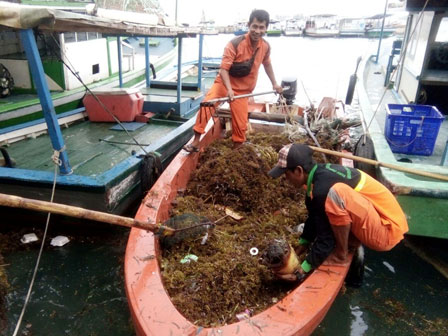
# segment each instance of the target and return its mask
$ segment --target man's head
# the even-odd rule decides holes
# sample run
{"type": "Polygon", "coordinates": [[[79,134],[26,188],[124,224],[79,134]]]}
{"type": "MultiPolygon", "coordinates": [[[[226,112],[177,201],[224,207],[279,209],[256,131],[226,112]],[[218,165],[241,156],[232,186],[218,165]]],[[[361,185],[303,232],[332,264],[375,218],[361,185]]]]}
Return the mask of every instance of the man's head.
{"type": "Polygon", "coordinates": [[[264,10],[253,10],[250,16],[248,25],[249,27],[249,36],[251,40],[254,44],[258,42],[261,37],[266,33],[267,28],[269,24],[269,13],[264,10]]]}
{"type": "Polygon", "coordinates": [[[312,157],[313,151],[309,146],[301,144],[290,144],[283,147],[279,152],[279,159],[277,165],[267,173],[273,178],[277,178],[286,173],[286,177],[293,185],[300,185],[306,182],[304,178],[310,171],[316,163],[312,157]]]}
{"type": "Polygon", "coordinates": [[[250,26],[256,18],[258,22],[262,23],[264,22],[267,29],[270,19],[269,13],[267,11],[259,9],[256,9],[251,12],[248,25],[250,26]]]}

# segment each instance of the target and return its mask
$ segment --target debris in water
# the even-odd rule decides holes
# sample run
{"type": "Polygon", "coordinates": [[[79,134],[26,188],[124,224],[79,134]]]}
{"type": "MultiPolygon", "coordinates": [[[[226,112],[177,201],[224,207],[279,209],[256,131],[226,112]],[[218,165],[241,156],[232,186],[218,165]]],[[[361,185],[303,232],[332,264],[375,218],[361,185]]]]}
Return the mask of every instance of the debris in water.
{"type": "Polygon", "coordinates": [[[395,270],[393,266],[387,262],[385,261],[383,261],[383,263],[386,267],[387,268],[393,273],[395,273],[395,270]]]}
{"type": "Polygon", "coordinates": [[[24,234],[22,238],[20,240],[23,244],[32,243],[30,242],[38,241],[38,238],[35,233],[31,233],[27,234],[24,234]]]}
{"type": "Polygon", "coordinates": [[[53,246],[61,247],[68,243],[69,241],[68,237],[64,236],[56,236],[51,240],[50,244],[53,246]]]}

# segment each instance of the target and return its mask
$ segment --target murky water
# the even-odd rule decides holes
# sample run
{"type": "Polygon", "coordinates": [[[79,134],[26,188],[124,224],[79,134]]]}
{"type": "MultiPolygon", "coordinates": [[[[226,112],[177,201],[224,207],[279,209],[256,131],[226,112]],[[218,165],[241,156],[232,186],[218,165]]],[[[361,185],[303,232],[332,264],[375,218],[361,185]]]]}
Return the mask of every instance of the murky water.
{"type": "MultiPolygon", "coordinates": [[[[33,294],[21,328],[26,335],[133,335],[133,331],[124,291],[122,265],[125,246],[126,232],[108,229],[102,238],[74,237],[67,246],[59,248],[47,246],[43,255],[33,294]]],[[[402,243],[390,252],[380,253],[366,250],[366,273],[364,286],[358,289],[350,288],[340,293],[323,322],[313,335],[439,335],[448,324],[448,281],[430,265],[402,243]]],[[[297,100],[300,104],[308,104],[308,97],[316,105],[324,95],[344,100],[350,75],[354,72],[357,58],[377,53],[377,41],[360,38],[340,39],[317,39],[290,37],[268,38],[271,48],[273,65],[278,81],[287,76],[297,76],[299,80],[297,100]]],[[[37,248],[4,256],[12,291],[8,296],[8,326],[1,335],[11,335],[13,331],[24,300],[37,254],[37,248]]],[[[205,37],[204,56],[220,56],[226,42],[234,36],[228,35],[205,37]]],[[[423,244],[431,247],[434,253],[446,263],[448,262],[448,250],[446,241],[426,239],[423,244]]],[[[185,58],[197,58],[197,40],[184,39],[185,58]]],[[[257,92],[271,90],[271,84],[261,68],[257,92]]],[[[388,54],[393,38],[384,41],[380,54],[388,54]]],[[[269,99],[276,100],[272,94],[269,99]]]]}

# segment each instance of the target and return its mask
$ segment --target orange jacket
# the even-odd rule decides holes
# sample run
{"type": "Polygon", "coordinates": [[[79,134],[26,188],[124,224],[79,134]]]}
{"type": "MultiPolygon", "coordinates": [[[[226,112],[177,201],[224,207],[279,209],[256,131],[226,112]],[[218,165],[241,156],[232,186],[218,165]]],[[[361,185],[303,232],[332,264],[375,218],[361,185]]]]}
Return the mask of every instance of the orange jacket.
{"type": "MultiPolygon", "coordinates": [[[[260,64],[269,65],[271,61],[270,58],[270,46],[264,39],[260,39],[256,48],[252,48],[250,40],[249,33],[247,33],[237,47],[236,51],[231,41],[225,47],[222,59],[221,66],[222,69],[229,70],[233,63],[234,62],[243,62],[249,60],[252,56],[258,47],[258,51],[254,60],[251,72],[246,77],[234,77],[229,75],[232,88],[236,95],[251,93],[254,89],[256,85],[260,64]]],[[[216,82],[222,82],[222,78],[218,75],[216,82]]]]}

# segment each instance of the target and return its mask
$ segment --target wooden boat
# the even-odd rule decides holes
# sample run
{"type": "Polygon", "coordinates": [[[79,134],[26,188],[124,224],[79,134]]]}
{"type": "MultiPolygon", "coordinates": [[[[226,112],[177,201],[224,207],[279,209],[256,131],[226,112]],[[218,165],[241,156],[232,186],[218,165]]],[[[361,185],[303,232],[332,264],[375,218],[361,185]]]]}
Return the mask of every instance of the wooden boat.
{"type": "MultiPolygon", "coordinates": [[[[321,322],[343,284],[349,266],[321,266],[316,270],[301,284],[280,301],[268,309],[246,320],[240,322],[213,328],[203,328],[186,319],[174,306],[162,283],[160,266],[158,260],[161,255],[158,239],[150,232],[132,228],[128,241],[125,258],[125,285],[129,306],[137,335],[283,335],[309,335],[321,322]]],[[[172,203],[179,191],[185,188],[192,172],[196,167],[199,155],[180,152],[165,170],[144,199],[135,218],[156,223],[167,220],[172,203]]],[[[205,134],[201,139],[201,147],[206,147],[222,134],[223,127],[220,122],[214,124],[210,121],[205,134]]],[[[251,122],[252,129],[257,130],[277,132],[283,129],[285,124],[265,122],[259,123],[251,122]]],[[[264,104],[250,106],[251,111],[264,111],[264,104]]]]}
{"type": "MultiPolygon", "coordinates": [[[[371,158],[375,156],[378,161],[432,173],[448,175],[447,149],[448,131],[448,123],[441,114],[427,114],[437,110],[444,114],[448,113],[446,98],[448,91],[448,67],[445,61],[448,55],[443,43],[438,42],[437,34],[444,32],[442,23],[448,16],[448,7],[436,6],[421,13],[420,25],[415,30],[415,25],[421,9],[409,8],[411,25],[407,26],[400,57],[395,54],[395,42],[391,48],[390,56],[383,58],[372,57],[363,64],[363,81],[358,81],[358,93],[361,110],[370,139],[364,146],[359,146],[360,154],[371,158]],[[393,71],[392,82],[385,80],[385,72],[388,76],[393,71]],[[398,63],[389,61],[395,57],[402,60],[398,63]],[[393,122],[396,127],[387,129],[393,122]],[[419,109],[426,112],[419,114],[419,109]]],[[[395,193],[399,202],[407,216],[410,229],[408,234],[448,239],[448,225],[446,221],[448,213],[448,183],[440,180],[427,178],[379,167],[371,169],[372,173],[395,193]]]]}
{"type": "MultiPolygon", "coordinates": [[[[96,32],[70,31],[52,35],[44,32],[39,35],[38,41],[46,76],[54,106],[57,115],[74,110],[82,106],[82,99],[85,93],[85,88],[63,64],[72,64],[82,76],[84,82],[91,90],[118,87],[121,80],[122,86],[129,87],[145,79],[145,60],[144,37],[142,47],[137,43],[136,39],[132,37],[120,39],[104,36],[96,32]],[[91,52],[90,57],[81,57],[86,49],[91,52]]],[[[3,37],[0,43],[1,48],[5,51],[0,58],[0,62],[8,69],[14,81],[14,86],[11,95],[0,100],[0,128],[10,127],[42,118],[42,109],[37,92],[32,80],[30,69],[25,53],[20,47],[21,43],[19,36],[5,27],[0,32],[3,37]]],[[[150,61],[153,65],[155,75],[173,61],[177,53],[175,45],[172,38],[158,38],[159,46],[150,49],[150,61]]]]}
{"type": "MultiPolygon", "coordinates": [[[[105,104],[123,93],[127,100],[140,103],[117,104],[117,113],[125,116],[120,121],[132,121],[127,127],[127,133],[111,129],[113,124],[100,119],[98,123],[85,120],[86,112],[83,108],[57,116],[54,110],[52,98],[45,80],[42,64],[31,28],[49,32],[73,31],[78,32],[100,31],[113,36],[141,37],[159,36],[171,38],[178,37],[179,51],[178,59],[181,60],[182,37],[199,35],[200,30],[191,28],[154,27],[85,15],[68,13],[52,9],[37,11],[32,7],[8,3],[6,13],[11,13],[12,17],[35,16],[31,26],[21,26],[20,22],[2,21],[11,31],[16,30],[20,33],[44,111],[44,118],[4,128],[0,132],[0,144],[4,146],[1,150],[16,161],[15,167],[0,167],[0,189],[5,193],[45,200],[49,199],[55,177],[52,159],[53,148],[63,149],[55,155],[60,161],[59,173],[56,177],[56,191],[55,201],[97,210],[120,214],[141,197],[144,190],[149,188],[156,178],[153,171],[163,169],[185,142],[191,137],[193,121],[189,119],[195,113],[204,95],[204,90],[213,80],[213,76],[203,77],[202,56],[197,63],[196,80],[183,76],[181,65],[170,70],[177,73],[178,81],[150,80],[148,65],[143,73],[146,78],[141,89],[137,86],[131,89],[112,89],[97,91],[105,104]],[[139,122],[133,122],[135,117],[140,117],[139,122]],[[50,17],[53,23],[47,27],[50,17]],[[62,128],[58,125],[71,126],[62,128]]],[[[93,120],[88,107],[87,114],[93,120]]],[[[120,72],[120,84],[123,80],[120,72]]]]}

